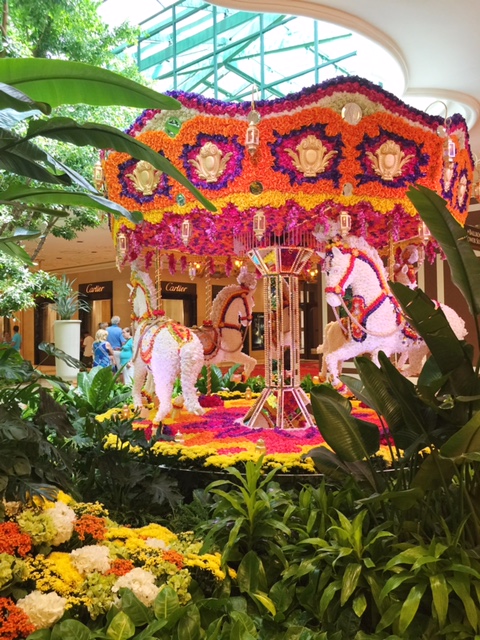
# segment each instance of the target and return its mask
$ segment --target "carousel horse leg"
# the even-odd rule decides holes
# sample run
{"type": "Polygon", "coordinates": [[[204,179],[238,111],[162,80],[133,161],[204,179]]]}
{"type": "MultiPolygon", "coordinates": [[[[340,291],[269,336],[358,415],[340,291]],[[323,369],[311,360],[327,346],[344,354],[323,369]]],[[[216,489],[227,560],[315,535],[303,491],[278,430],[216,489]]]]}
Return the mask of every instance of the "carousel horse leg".
{"type": "Polygon", "coordinates": [[[156,423],[162,422],[172,409],[172,394],[175,381],[179,372],[178,359],[178,354],[175,352],[175,358],[167,358],[164,351],[164,356],[160,359],[152,358],[151,369],[155,386],[155,393],[159,402],[159,407],[156,415],[153,421],[156,423]]]}
{"type": "Polygon", "coordinates": [[[242,381],[246,382],[250,376],[253,370],[257,363],[256,359],[242,352],[238,352],[235,357],[236,362],[243,365],[244,369],[242,376],[242,381]]]}
{"type": "Polygon", "coordinates": [[[203,415],[206,411],[200,406],[197,394],[197,390],[195,385],[204,363],[203,347],[199,340],[190,342],[184,345],[180,351],[181,367],[181,372],[180,374],[183,394],[185,403],[185,407],[188,411],[197,415],[203,415]]]}
{"type": "Polygon", "coordinates": [[[147,374],[147,365],[143,362],[141,358],[137,358],[134,364],[134,382],[133,386],[132,391],[133,400],[135,407],[141,409],[143,405],[142,394],[142,390],[147,374]]]}

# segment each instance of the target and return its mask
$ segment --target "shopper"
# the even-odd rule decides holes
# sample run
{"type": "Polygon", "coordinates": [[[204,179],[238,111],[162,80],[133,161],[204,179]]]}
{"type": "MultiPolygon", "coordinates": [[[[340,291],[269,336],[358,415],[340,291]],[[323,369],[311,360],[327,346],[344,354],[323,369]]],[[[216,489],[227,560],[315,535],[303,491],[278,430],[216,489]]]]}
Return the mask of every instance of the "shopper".
{"type": "Polygon", "coordinates": [[[120,367],[120,353],[125,340],[123,336],[123,332],[120,326],[120,316],[113,316],[111,319],[111,323],[107,330],[108,336],[108,340],[114,352],[115,364],[118,370],[120,367]]]}
{"type": "Polygon", "coordinates": [[[113,367],[115,364],[114,353],[112,348],[107,339],[108,335],[106,330],[98,330],[95,336],[95,340],[93,344],[93,362],[94,366],[107,367],[113,367]]]}
{"type": "Polygon", "coordinates": [[[123,337],[125,341],[120,352],[120,365],[122,368],[123,380],[124,384],[131,385],[133,377],[133,364],[132,360],[133,356],[133,340],[130,327],[123,328],[123,337]]]}
{"type": "Polygon", "coordinates": [[[19,331],[19,327],[20,326],[16,325],[12,328],[14,333],[11,342],[11,346],[18,352],[20,352],[22,341],[22,337],[19,331]]]}
{"type": "Polygon", "coordinates": [[[89,331],[84,332],[84,336],[82,344],[83,348],[83,354],[82,361],[88,368],[92,367],[93,361],[93,347],[94,339],[91,335],[89,331]]]}

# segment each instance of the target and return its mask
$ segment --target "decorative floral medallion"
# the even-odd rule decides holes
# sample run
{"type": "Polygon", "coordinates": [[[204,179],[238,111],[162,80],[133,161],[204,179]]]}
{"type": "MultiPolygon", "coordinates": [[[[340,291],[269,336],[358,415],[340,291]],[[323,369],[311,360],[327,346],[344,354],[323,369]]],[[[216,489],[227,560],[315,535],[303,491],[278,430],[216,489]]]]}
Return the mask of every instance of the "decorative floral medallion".
{"type": "Polygon", "coordinates": [[[132,173],[125,175],[131,179],[137,191],[138,191],[144,195],[152,195],[156,189],[160,181],[162,175],[162,171],[156,170],[149,162],[141,160],[137,163],[132,173]]]}
{"type": "Polygon", "coordinates": [[[196,157],[188,160],[189,163],[195,167],[198,177],[210,183],[217,182],[219,177],[224,173],[228,159],[233,155],[233,152],[228,152],[224,154],[222,150],[213,142],[209,141],[204,144],[196,157]]]}
{"type": "Polygon", "coordinates": [[[204,133],[199,133],[196,139],[196,144],[183,146],[181,157],[186,175],[193,184],[201,189],[221,190],[227,187],[229,183],[241,174],[245,152],[245,148],[239,143],[236,135],[229,137],[221,135],[211,135],[204,133]]]}
{"type": "Polygon", "coordinates": [[[390,181],[397,177],[402,175],[403,169],[410,159],[415,158],[414,154],[406,155],[398,144],[392,140],[389,140],[380,146],[374,154],[368,150],[366,153],[372,163],[375,173],[381,176],[383,180],[390,181]]]}
{"type": "Polygon", "coordinates": [[[338,153],[335,149],[328,152],[326,148],[319,139],[312,135],[308,135],[296,146],[297,152],[288,148],[285,150],[291,157],[296,168],[307,177],[315,177],[316,175],[325,171],[331,158],[338,153]]]}

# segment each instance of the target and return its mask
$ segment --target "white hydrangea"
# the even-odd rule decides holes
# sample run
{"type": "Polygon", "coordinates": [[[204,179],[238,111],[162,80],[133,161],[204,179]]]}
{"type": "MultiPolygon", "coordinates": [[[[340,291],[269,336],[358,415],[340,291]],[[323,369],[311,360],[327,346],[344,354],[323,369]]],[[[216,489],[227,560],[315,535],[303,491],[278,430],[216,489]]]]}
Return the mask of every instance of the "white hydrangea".
{"type": "Polygon", "coordinates": [[[25,612],[31,623],[38,629],[46,629],[52,627],[63,615],[67,602],[66,598],[60,596],[54,592],[45,593],[35,590],[28,595],[17,602],[17,606],[25,612]]]}
{"type": "Polygon", "coordinates": [[[112,588],[113,593],[117,592],[122,588],[129,588],[141,602],[147,606],[151,606],[159,591],[159,587],[155,586],[155,577],[152,573],[140,568],[133,568],[130,572],[119,578],[112,588]]]}
{"type": "Polygon", "coordinates": [[[71,539],[76,518],[75,511],[62,502],[59,501],[55,503],[53,508],[48,510],[47,514],[54,524],[57,533],[52,541],[52,546],[57,546],[71,539]]]}
{"type": "Polygon", "coordinates": [[[159,549],[164,550],[168,548],[166,543],[164,540],[156,538],[151,537],[146,539],[146,545],[151,548],[159,549]]]}
{"type": "Polygon", "coordinates": [[[72,562],[77,570],[83,575],[95,572],[104,573],[109,570],[111,562],[110,560],[108,547],[97,545],[89,545],[71,552],[72,562]]]}

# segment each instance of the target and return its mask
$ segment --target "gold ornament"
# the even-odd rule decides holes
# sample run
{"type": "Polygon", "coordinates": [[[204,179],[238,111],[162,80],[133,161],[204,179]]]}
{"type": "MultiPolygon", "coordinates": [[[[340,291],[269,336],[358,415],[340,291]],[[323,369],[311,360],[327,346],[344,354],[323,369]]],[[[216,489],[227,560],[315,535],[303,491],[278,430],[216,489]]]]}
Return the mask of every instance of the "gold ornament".
{"type": "Polygon", "coordinates": [[[465,175],[464,175],[460,178],[459,182],[457,200],[459,208],[460,207],[461,207],[465,204],[465,200],[467,193],[467,179],[465,175]]]}
{"type": "Polygon", "coordinates": [[[330,160],[337,152],[333,150],[327,153],[327,150],[323,143],[313,135],[309,135],[296,146],[298,153],[290,149],[284,149],[292,158],[295,168],[307,177],[314,177],[318,174],[324,172],[330,160]]]}
{"type": "Polygon", "coordinates": [[[195,159],[191,159],[187,161],[195,167],[198,177],[210,183],[217,182],[218,178],[224,173],[226,166],[228,160],[233,152],[229,152],[224,155],[217,145],[212,142],[206,142],[201,148],[195,159]]]}
{"type": "Polygon", "coordinates": [[[137,163],[134,170],[131,174],[126,174],[126,177],[130,178],[134,184],[135,188],[144,195],[152,195],[157,187],[159,183],[162,173],[161,171],[157,170],[148,162],[142,160],[137,163]]]}
{"type": "Polygon", "coordinates": [[[454,171],[454,166],[453,162],[449,161],[445,161],[443,172],[444,190],[447,191],[450,189],[454,171]]]}
{"type": "Polygon", "coordinates": [[[367,150],[367,155],[372,162],[375,173],[387,181],[391,181],[396,177],[401,175],[404,166],[410,159],[414,157],[414,153],[406,156],[399,145],[392,140],[389,140],[380,146],[374,154],[367,150]]]}

